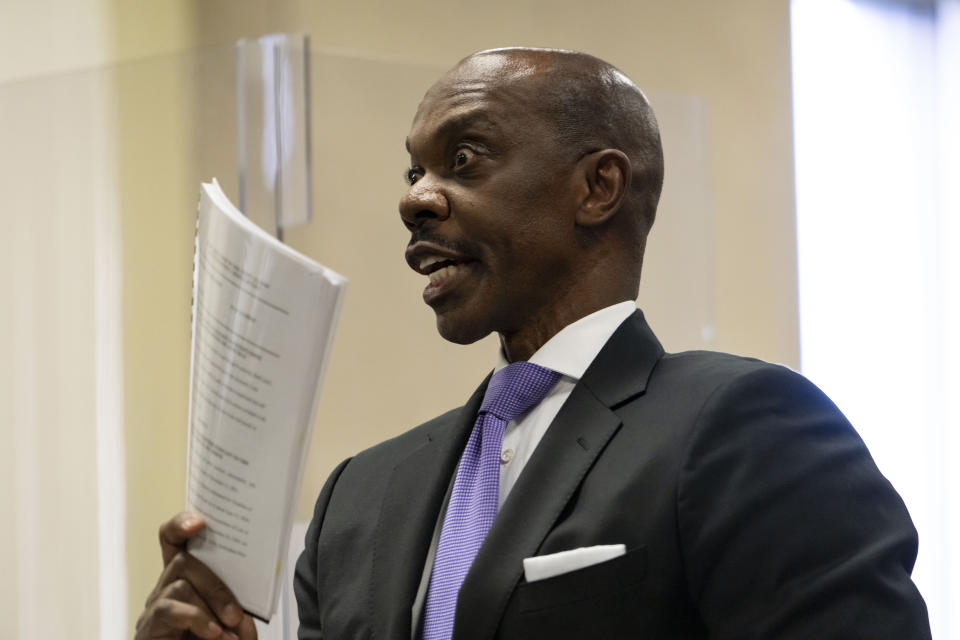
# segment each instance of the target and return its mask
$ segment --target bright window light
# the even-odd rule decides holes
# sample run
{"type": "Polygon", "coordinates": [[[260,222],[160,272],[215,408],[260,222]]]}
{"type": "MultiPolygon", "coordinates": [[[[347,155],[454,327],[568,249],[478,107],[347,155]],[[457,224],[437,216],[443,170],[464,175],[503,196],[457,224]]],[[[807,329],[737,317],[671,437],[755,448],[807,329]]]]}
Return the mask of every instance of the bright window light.
{"type": "Polygon", "coordinates": [[[946,183],[960,181],[943,170],[960,154],[955,126],[958,108],[954,76],[960,75],[956,54],[947,57],[946,43],[960,41],[956,0],[941,5],[865,0],[793,0],[791,7],[796,171],[801,360],[804,373],[828,393],[863,436],[880,468],[903,496],[920,534],[920,550],[914,577],[928,604],[934,638],[960,638],[960,594],[958,553],[950,548],[959,538],[956,490],[957,410],[948,406],[948,394],[958,399],[956,368],[960,358],[956,301],[960,278],[953,255],[959,242],[957,196],[946,183]]]}

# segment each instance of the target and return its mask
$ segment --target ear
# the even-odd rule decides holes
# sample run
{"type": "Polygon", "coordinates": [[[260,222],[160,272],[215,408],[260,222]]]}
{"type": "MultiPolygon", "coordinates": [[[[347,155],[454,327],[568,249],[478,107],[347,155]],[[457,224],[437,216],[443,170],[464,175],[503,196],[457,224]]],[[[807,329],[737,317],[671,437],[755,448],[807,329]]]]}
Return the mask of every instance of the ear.
{"type": "Polygon", "coordinates": [[[576,217],[576,224],[590,227],[600,225],[608,221],[619,209],[629,189],[632,174],[630,160],[622,151],[615,149],[605,149],[585,155],[578,163],[586,187],[576,217]]]}

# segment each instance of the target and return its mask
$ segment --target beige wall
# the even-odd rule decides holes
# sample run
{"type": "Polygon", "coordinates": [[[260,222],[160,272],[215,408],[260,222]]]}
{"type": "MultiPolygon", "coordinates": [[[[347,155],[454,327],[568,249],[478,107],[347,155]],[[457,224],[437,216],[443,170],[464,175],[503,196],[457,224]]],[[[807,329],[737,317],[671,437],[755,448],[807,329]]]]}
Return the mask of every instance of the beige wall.
{"type": "Polygon", "coordinates": [[[192,120],[189,114],[193,88],[191,77],[193,57],[158,58],[124,67],[117,73],[118,134],[117,198],[121,214],[122,268],[122,363],[124,371],[124,422],[126,478],[127,546],[126,560],[130,578],[130,618],[133,622],[159,573],[160,561],[156,530],[161,522],[184,507],[185,435],[189,364],[191,271],[198,182],[193,169],[192,120]]]}
{"type": "MultiPolygon", "coordinates": [[[[150,445],[149,432],[166,421],[163,381],[145,390],[136,378],[124,388],[120,365],[125,354],[133,371],[143,370],[140,354],[152,355],[154,327],[164,321],[163,310],[136,303],[149,294],[138,273],[125,273],[122,253],[161,254],[153,267],[166,261],[170,243],[163,235],[164,213],[141,206],[166,160],[178,167],[188,153],[176,146],[186,128],[168,113],[188,101],[174,90],[149,104],[136,100],[137,86],[122,69],[193,44],[190,1],[148,3],[99,0],[21,2],[4,0],[0,9],[0,254],[7,278],[9,309],[0,320],[0,386],[3,390],[0,442],[3,457],[0,508],[8,520],[0,536],[0,638],[62,637],[85,638],[119,637],[117,621],[126,613],[99,588],[104,565],[102,542],[125,538],[123,530],[104,533],[98,525],[104,487],[122,489],[129,482],[131,539],[155,538],[156,524],[137,526],[155,518],[137,510],[152,498],[157,469],[140,465],[131,473],[103,466],[102,450],[104,427],[119,410],[118,425],[127,424],[132,453],[150,445]],[[163,111],[166,128],[154,127],[138,153],[163,160],[139,169],[137,180],[128,178],[116,158],[130,158],[132,140],[117,135],[131,112],[150,117],[149,107],[163,111]],[[118,208],[132,189],[138,189],[138,207],[118,208]],[[126,352],[113,359],[110,349],[123,347],[123,331],[128,332],[126,352]],[[145,432],[139,417],[159,406],[145,432]],[[122,300],[138,308],[117,318],[122,300]],[[107,264],[113,277],[104,277],[107,264]]],[[[169,512],[181,502],[161,487],[159,503],[169,512]]],[[[159,191],[170,192],[184,181],[167,172],[159,191]]],[[[147,561],[145,552],[130,555],[131,568],[147,561]]],[[[124,574],[122,553],[117,547],[114,565],[124,574]]],[[[140,590],[132,594],[138,608],[145,594],[140,590]]],[[[179,351],[160,348],[174,360],[179,351]]],[[[161,371],[175,369],[160,360],[161,371]]],[[[189,280],[189,263],[180,269],[189,280]]],[[[174,281],[177,271],[164,267],[174,281]]]]}
{"type": "Polygon", "coordinates": [[[71,197],[92,202],[104,195],[105,169],[86,163],[105,156],[102,86],[75,80],[54,85],[26,85],[14,96],[0,86],[0,121],[18,123],[17,129],[4,136],[0,158],[0,190],[3,212],[0,251],[8,285],[0,328],[0,369],[4,370],[0,404],[5,409],[0,434],[0,483],[4,488],[0,502],[6,525],[0,529],[0,638],[59,636],[95,637],[98,627],[98,551],[97,538],[95,305],[94,211],[64,206],[71,197]],[[73,137],[72,147],[52,156],[47,152],[63,136],[73,137]],[[76,106],[76,112],[62,108],[66,103],[76,106]],[[87,583],[93,588],[77,589],[75,585],[87,583]],[[44,179],[22,180],[27,174],[44,179]]]}
{"type": "MultiPolygon", "coordinates": [[[[316,221],[288,235],[291,244],[351,278],[340,332],[328,374],[298,511],[304,519],[329,469],[342,458],[462,401],[489,368],[495,346],[491,339],[465,349],[444,343],[435,333],[431,312],[420,301],[421,279],[406,268],[400,257],[406,239],[395,213],[405,158],[401,144],[418,98],[441,70],[476,49],[517,44],[581,49],[612,61],[666,105],[700,105],[705,169],[704,219],[711,224],[706,254],[715,348],[798,365],[790,97],[788,2],[784,0],[698,1],[620,0],[588,4],[571,0],[492,0],[481,5],[450,2],[271,1],[223,0],[148,2],[44,0],[30,4],[4,3],[0,42],[31,55],[0,55],[0,84],[123,61],[111,72],[115,167],[104,168],[115,186],[122,254],[121,317],[130,625],[157,575],[156,525],[182,504],[186,409],[190,250],[197,184],[232,154],[216,142],[230,136],[230,119],[209,111],[217,69],[230,74],[224,48],[175,54],[197,45],[226,45],[237,37],[282,30],[309,32],[315,52],[315,133],[316,221]]],[[[681,237],[662,219],[654,229],[651,246],[681,237]]],[[[667,157],[667,181],[678,180],[686,157],[667,157]]],[[[678,316],[657,318],[663,336],[685,319],[678,316]]],[[[76,254],[90,257],[89,240],[76,233],[76,254]]],[[[78,271],[82,287],[91,287],[91,271],[78,271]]],[[[682,254],[681,247],[659,247],[661,255],[682,254]]],[[[40,218],[29,231],[46,238],[40,218]]],[[[87,412],[84,422],[89,430],[96,416],[87,412]]],[[[670,278],[670,269],[658,269],[661,281],[670,278]]],[[[0,568],[15,561],[0,554],[0,568]]],[[[687,184],[670,186],[679,195],[687,184]]]]}
{"type": "Polygon", "coordinates": [[[70,3],[59,0],[39,0],[35,1],[1,0],[0,5],[0,70],[0,83],[21,79],[29,79],[41,76],[106,64],[113,60],[114,51],[111,35],[112,19],[108,4],[103,0],[79,0],[70,3]]]}
{"type": "Polygon", "coordinates": [[[196,39],[191,0],[166,0],[162,2],[111,0],[0,0],[0,84],[18,80],[30,80],[45,76],[108,67],[118,62],[173,52],[194,46],[196,39]]]}

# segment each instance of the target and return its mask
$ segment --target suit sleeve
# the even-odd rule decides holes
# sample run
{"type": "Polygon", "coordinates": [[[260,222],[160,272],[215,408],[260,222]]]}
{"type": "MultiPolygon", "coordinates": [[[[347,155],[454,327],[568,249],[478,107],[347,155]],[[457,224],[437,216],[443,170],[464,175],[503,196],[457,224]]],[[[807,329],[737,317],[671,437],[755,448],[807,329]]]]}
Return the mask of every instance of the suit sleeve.
{"type": "Polygon", "coordinates": [[[772,366],[749,372],[715,390],[702,409],[686,445],[685,460],[678,489],[678,518],[690,589],[713,639],[805,639],[929,639],[930,633],[925,605],[910,577],[917,550],[917,535],[901,498],[877,468],[862,441],[837,408],[810,382],[787,368],[772,366]]]}
{"type": "Polygon", "coordinates": [[[299,619],[298,640],[320,640],[324,638],[320,615],[316,576],[318,571],[318,542],[326,510],[338,478],[350,460],[348,459],[339,464],[329,476],[316,501],[314,514],[305,536],[305,547],[296,564],[294,576],[294,590],[298,607],[299,619]]]}

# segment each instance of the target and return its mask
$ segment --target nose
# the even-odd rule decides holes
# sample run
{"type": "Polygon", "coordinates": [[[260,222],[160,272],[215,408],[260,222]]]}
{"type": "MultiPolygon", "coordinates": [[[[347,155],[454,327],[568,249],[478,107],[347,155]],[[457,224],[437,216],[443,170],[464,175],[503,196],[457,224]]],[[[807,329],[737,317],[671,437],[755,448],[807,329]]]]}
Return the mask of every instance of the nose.
{"type": "Polygon", "coordinates": [[[399,211],[404,224],[410,231],[429,220],[444,220],[449,217],[449,202],[436,183],[427,176],[423,176],[412,185],[401,199],[399,205],[399,211]]]}

